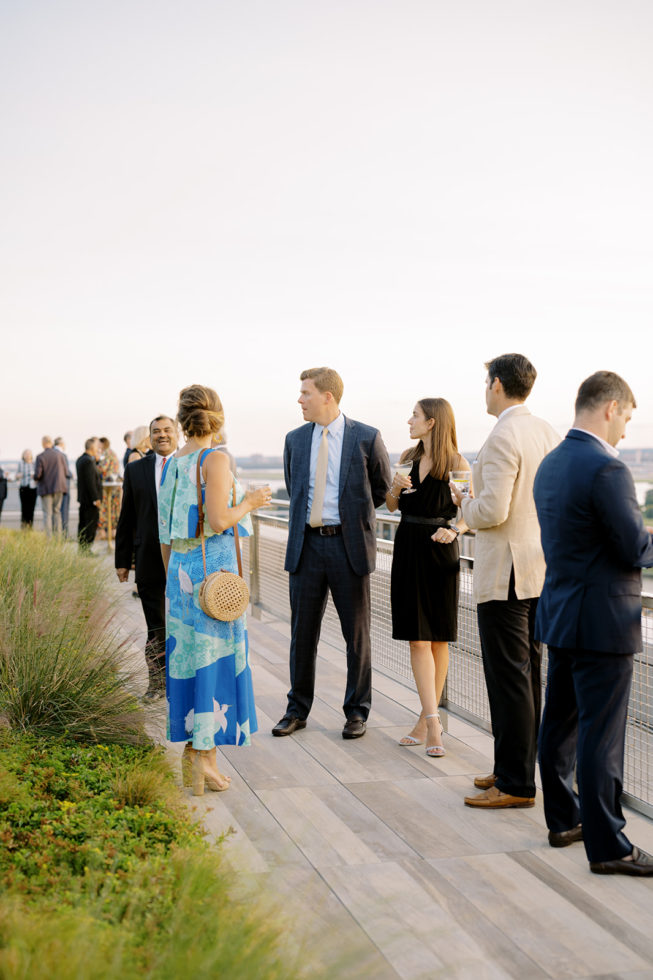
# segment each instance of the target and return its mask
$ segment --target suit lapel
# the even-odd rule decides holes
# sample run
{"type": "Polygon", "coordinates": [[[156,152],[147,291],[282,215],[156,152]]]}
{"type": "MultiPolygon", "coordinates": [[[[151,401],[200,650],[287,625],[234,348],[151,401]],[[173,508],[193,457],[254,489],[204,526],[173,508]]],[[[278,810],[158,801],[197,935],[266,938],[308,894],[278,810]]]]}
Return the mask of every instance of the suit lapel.
{"type": "Polygon", "coordinates": [[[345,426],[343,436],[342,452],[341,457],[339,481],[339,500],[342,494],[351,461],[356,440],[354,432],[354,423],[345,416],[345,426]]]}
{"type": "Polygon", "coordinates": [[[155,511],[158,511],[158,503],[155,478],[156,474],[156,455],[153,453],[145,458],[144,462],[146,465],[146,474],[147,484],[151,494],[152,503],[155,511]]]}

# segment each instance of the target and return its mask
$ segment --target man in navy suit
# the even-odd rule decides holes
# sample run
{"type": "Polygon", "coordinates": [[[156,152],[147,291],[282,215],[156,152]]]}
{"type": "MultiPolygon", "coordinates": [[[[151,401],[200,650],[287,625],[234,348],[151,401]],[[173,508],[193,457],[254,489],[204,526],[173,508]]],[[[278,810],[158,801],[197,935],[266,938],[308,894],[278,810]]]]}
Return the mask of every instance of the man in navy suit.
{"type": "Polygon", "coordinates": [[[320,628],[330,590],[339,617],[347,651],[347,681],[343,708],[346,718],[342,738],[357,738],[364,735],[371,703],[370,574],[375,565],[376,551],[375,508],[383,503],[391,481],[387,451],[377,429],[345,417],[339,407],[344,385],[334,369],[317,368],[302,372],[299,402],[306,424],[287,434],[284,452],[285,481],[290,499],[289,531],[285,567],[290,574],[291,630],[290,663],[291,686],[285,715],[272,731],[275,736],[284,736],[304,727],[314,699],[315,668],[320,628]]]}
{"type": "Polygon", "coordinates": [[[622,831],[626,823],[620,806],[627,711],[635,653],[642,651],[641,618],[641,568],[653,566],[653,540],[644,526],[630,472],[618,458],[616,447],[637,403],[627,383],[613,372],[600,371],[585,380],[577,393],[575,423],[564,441],[544,459],[535,478],[534,493],[546,562],[546,577],[538,608],[536,626],[537,637],[549,646],[549,668],[545,707],[540,732],[539,753],[545,812],[551,846],[561,847],[583,839],[591,872],[603,874],[653,875],[653,857],[632,844],[622,831]],[[575,767],[577,771],[578,794],[573,785],[575,767]]]}

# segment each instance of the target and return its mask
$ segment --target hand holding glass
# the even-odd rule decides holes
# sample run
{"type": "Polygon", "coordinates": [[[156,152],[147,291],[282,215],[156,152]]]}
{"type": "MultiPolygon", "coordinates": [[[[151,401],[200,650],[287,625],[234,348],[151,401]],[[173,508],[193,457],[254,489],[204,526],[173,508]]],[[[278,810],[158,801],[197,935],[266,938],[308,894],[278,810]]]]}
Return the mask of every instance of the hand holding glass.
{"type": "MultiPolygon", "coordinates": [[[[394,466],[395,473],[406,478],[410,478],[410,473],[412,469],[412,463],[410,460],[409,462],[397,463],[394,466]]],[[[399,492],[410,493],[414,492],[414,488],[410,487],[403,487],[399,492]]]]}
{"type": "Polygon", "coordinates": [[[258,499],[262,497],[261,502],[256,504],[256,508],[264,506],[268,506],[271,504],[272,492],[268,482],[266,481],[260,481],[250,480],[247,486],[249,494],[256,494],[258,499]]]}
{"type": "Polygon", "coordinates": [[[468,470],[455,470],[449,472],[450,482],[454,484],[459,492],[464,496],[469,495],[471,482],[471,472],[468,470]]]}

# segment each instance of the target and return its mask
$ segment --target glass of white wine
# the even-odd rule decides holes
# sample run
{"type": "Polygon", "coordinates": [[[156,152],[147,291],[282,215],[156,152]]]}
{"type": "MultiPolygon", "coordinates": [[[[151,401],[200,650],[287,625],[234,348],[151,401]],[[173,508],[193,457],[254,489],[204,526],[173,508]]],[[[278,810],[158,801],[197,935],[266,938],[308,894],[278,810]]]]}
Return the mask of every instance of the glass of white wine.
{"type": "MultiPolygon", "coordinates": [[[[402,475],[408,478],[412,469],[412,460],[407,462],[399,462],[394,465],[395,473],[402,475]]],[[[408,493],[415,492],[415,488],[404,488],[399,492],[408,493]]]]}
{"type": "Polygon", "coordinates": [[[463,496],[469,495],[471,483],[471,474],[469,470],[455,470],[449,472],[450,481],[455,484],[457,488],[463,496]]]}

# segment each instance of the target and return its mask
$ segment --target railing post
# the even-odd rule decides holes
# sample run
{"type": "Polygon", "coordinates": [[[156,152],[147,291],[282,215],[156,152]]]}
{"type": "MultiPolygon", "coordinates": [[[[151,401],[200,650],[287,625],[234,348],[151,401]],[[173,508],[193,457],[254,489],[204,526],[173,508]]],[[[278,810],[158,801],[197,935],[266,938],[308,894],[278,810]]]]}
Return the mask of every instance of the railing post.
{"type": "Polygon", "coordinates": [[[252,615],[256,618],[260,618],[260,611],[258,607],[260,600],[260,578],[259,555],[260,523],[256,514],[252,514],[253,526],[253,532],[249,544],[249,570],[250,604],[252,615]]]}

